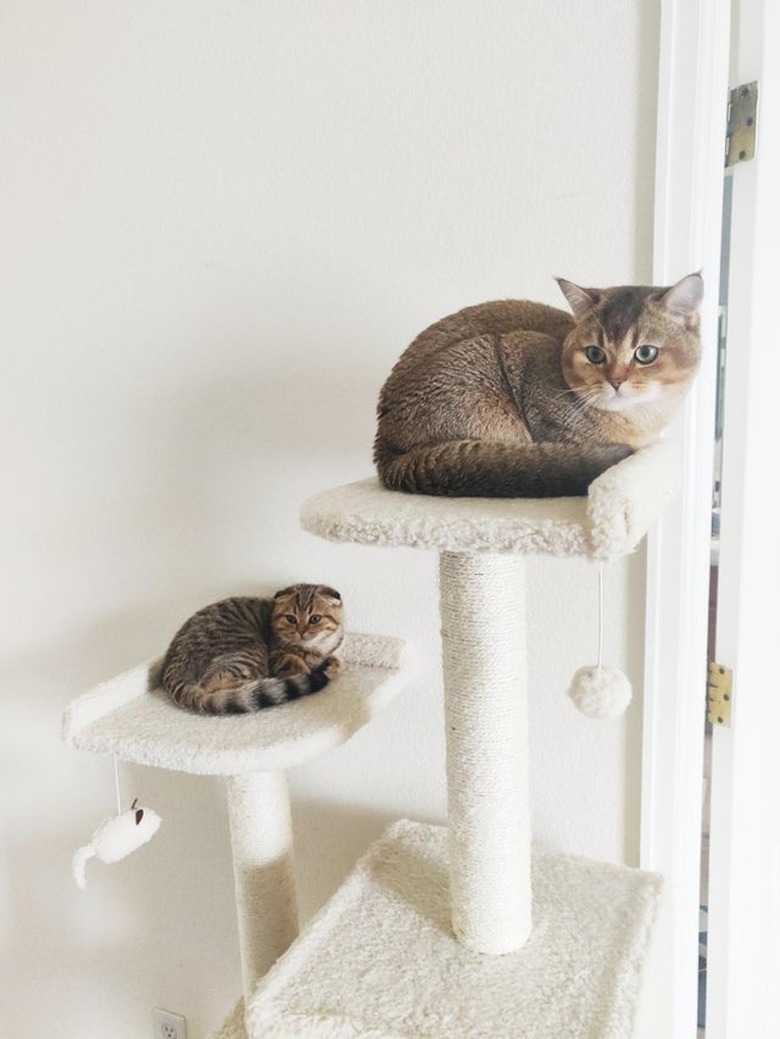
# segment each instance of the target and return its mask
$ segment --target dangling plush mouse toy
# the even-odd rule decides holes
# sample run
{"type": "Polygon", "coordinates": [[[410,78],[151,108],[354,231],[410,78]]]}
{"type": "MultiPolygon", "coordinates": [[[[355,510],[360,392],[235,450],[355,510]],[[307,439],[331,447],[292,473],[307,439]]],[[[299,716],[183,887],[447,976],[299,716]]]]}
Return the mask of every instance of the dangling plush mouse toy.
{"type": "Polygon", "coordinates": [[[77,885],[84,890],[86,884],[86,862],[94,856],[106,863],[112,863],[122,859],[151,839],[160,827],[161,819],[153,809],[138,806],[136,798],[130,809],[103,821],[93,833],[90,843],[80,848],[76,853],[73,860],[73,872],[77,885]]]}

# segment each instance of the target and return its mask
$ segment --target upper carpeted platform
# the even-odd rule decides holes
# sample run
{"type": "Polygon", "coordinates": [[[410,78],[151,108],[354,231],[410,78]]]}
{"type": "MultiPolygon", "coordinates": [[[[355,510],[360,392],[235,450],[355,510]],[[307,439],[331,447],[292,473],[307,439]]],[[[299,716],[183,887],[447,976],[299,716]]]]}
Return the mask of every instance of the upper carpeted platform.
{"type": "Polygon", "coordinates": [[[678,488],[680,464],[675,445],[661,440],[611,467],[591,484],[587,497],[538,499],[446,498],[389,491],[374,478],[319,492],[305,502],[300,513],[303,528],[328,540],[380,546],[409,546],[463,553],[518,553],[608,559],[633,551],[678,488]]]}

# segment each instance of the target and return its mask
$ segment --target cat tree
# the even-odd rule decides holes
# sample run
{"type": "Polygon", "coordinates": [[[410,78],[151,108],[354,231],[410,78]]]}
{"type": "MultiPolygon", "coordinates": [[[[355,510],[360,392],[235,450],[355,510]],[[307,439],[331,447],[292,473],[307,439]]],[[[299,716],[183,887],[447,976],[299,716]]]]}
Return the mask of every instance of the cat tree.
{"type": "Polygon", "coordinates": [[[345,649],[346,671],[322,694],[249,717],[203,718],[175,709],[156,687],[154,668],[138,667],[74,701],[64,715],[64,738],[70,746],[145,765],[226,777],[245,995],[214,1039],[400,1039],[424,1036],[434,1039],[630,1039],[643,963],[659,894],[659,878],[636,870],[563,855],[532,853],[527,770],[527,672],[524,639],[524,556],[542,554],[604,561],[634,550],[678,483],[676,457],[667,444],[661,443],[637,452],[593,481],[586,499],[440,499],[386,491],[373,479],[322,492],[305,502],[300,519],[307,530],[330,541],[380,546],[406,546],[438,550],[447,754],[448,820],[446,828],[401,820],[370,848],[341,888],[294,942],[298,927],[285,770],[348,739],[393,696],[404,678],[399,640],[350,634],[345,649]],[[481,641],[486,626],[491,630],[492,652],[481,641]]]}

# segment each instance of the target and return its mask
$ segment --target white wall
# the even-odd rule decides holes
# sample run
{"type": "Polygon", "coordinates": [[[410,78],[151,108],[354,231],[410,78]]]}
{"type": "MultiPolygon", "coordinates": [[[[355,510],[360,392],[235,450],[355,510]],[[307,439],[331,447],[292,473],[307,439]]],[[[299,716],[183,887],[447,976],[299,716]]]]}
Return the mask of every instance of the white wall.
{"type": "MultiPolygon", "coordinates": [[[[165,821],[155,842],[115,867],[91,863],[86,893],[70,877],[71,854],[115,807],[112,763],[60,747],[59,719],[66,702],[96,682],[161,651],[176,625],[195,608],[229,593],[267,591],[294,579],[323,579],[342,589],[352,628],[405,636],[420,649],[421,676],[371,730],[292,777],[304,913],[322,903],[369,841],[397,816],[441,820],[444,802],[435,558],[426,553],[328,545],[297,529],[299,502],[316,489],[369,475],[376,395],[395,358],[418,330],[447,312],[488,298],[516,295],[557,303],[553,274],[592,284],[647,280],[650,269],[657,0],[537,3],[503,0],[202,2],[80,3],[8,0],[2,18],[2,257],[3,589],[2,855],[0,862],[1,1034],[32,1039],[139,1039],[155,1004],[185,1013],[195,1039],[220,1023],[240,991],[222,782],[123,766],[123,792],[155,806],[165,821]]],[[[551,846],[635,863],[638,847],[640,704],[618,723],[594,725],[575,713],[563,694],[571,672],[596,654],[596,577],[586,564],[535,561],[531,569],[533,787],[537,838],[551,846]]],[[[607,571],[607,651],[639,684],[642,665],[642,553],[607,571]]]]}

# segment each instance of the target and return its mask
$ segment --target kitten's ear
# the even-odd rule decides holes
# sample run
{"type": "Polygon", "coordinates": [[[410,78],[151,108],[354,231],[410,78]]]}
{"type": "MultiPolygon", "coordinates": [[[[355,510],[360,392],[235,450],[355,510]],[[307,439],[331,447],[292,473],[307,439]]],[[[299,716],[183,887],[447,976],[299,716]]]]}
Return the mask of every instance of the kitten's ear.
{"type": "Polygon", "coordinates": [[[697,326],[699,318],[699,312],[704,292],[704,286],[703,279],[700,273],[693,273],[680,280],[661,295],[660,302],[664,309],[674,316],[681,319],[687,327],[692,328],[697,326]]]}
{"type": "Polygon", "coordinates": [[[341,596],[339,592],[328,586],[324,586],[320,585],[318,589],[319,593],[324,597],[331,600],[335,603],[341,603],[341,596]]]}
{"type": "Polygon", "coordinates": [[[576,319],[580,320],[587,314],[600,299],[601,294],[598,290],[590,289],[585,289],[563,278],[556,278],[558,284],[569,303],[576,319]]]}

